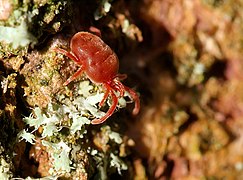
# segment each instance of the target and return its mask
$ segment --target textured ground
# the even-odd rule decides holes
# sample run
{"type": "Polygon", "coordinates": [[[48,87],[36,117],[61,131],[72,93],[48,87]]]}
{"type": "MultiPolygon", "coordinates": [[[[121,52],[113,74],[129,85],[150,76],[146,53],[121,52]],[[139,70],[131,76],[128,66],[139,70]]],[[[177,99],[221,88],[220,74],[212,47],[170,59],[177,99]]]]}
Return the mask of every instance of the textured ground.
{"type": "Polygon", "coordinates": [[[0,177],[8,179],[15,177],[26,178],[49,177],[53,179],[60,177],[71,179],[181,179],[242,179],[243,173],[243,76],[241,72],[243,68],[243,25],[243,0],[136,0],[72,1],[36,0],[22,1],[0,0],[0,78],[1,84],[0,95],[0,122],[1,126],[0,135],[0,177]],[[89,31],[95,26],[101,32],[102,38],[118,55],[120,62],[120,73],[126,73],[129,77],[122,82],[138,92],[141,100],[141,111],[136,117],[131,115],[133,104],[127,96],[120,99],[117,112],[103,124],[94,126],[89,123],[95,117],[99,117],[110,107],[110,98],[102,109],[97,106],[103,95],[103,86],[91,83],[85,74],[67,86],[62,85],[79,67],[69,59],[53,51],[56,46],[68,49],[71,37],[78,31],[89,31]]]}

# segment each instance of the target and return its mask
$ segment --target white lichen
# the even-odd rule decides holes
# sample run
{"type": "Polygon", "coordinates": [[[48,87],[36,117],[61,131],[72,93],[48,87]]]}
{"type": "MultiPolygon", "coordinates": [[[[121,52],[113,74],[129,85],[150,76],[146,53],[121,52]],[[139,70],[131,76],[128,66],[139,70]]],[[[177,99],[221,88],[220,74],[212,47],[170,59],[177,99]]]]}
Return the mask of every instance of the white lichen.
{"type": "MultiPolygon", "coordinates": [[[[78,117],[74,118],[73,119],[73,120],[72,124],[70,128],[70,133],[73,134],[80,130],[82,130],[80,129],[84,126],[82,125],[89,124],[90,124],[90,120],[88,120],[88,118],[80,116],[77,114],[75,115],[78,117]]],[[[73,113],[73,118],[75,116],[73,113]]]]}
{"type": "Polygon", "coordinates": [[[109,0],[102,0],[99,8],[95,11],[94,16],[95,20],[98,20],[104,16],[110,11],[111,7],[111,2],[110,4],[109,0]]]}
{"type": "MultiPolygon", "coordinates": [[[[33,128],[31,134],[24,129],[19,135],[20,140],[25,140],[31,144],[35,144],[35,136],[32,134],[39,129],[41,130],[40,139],[45,147],[46,146],[48,152],[51,157],[52,166],[49,172],[52,176],[61,175],[66,173],[70,173],[71,169],[78,166],[73,161],[74,148],[76,146],[65,137],[84,139],[87,133],[86,126],[89,125],[92,119],[102,117],[105,113],[100,110],[98,104],[103,99],[104,93],[101,93],[98,87],[92,86],[88,80],[80,83],[73,97],[59,96],[55,103],[54,102],[50,103],[47,107],[42,109],[38,107],[35,107],[32,114],[28,117],[23,118],[26,124],[33,128]],[[62,134],[62,130],[64,126],[66,134],[62,134]],[[50,140],[54,138],[55,139],[55,143],[50,140]],[[56,140],[57,135],[59,140],[56,140]],[[66,131],[67,128],[70,131],[66,131]]],[[[127,167],[115,154],[110,155],[90,148],[87,151],[99,165],[99,169],[106,169],[110,166],[115,167],[119,173],[127,167]]],[[[110,126],[102,126],[100,131],[104,132],[104,136],[108,137],[111,143],[119,145],[122,144],[123,140],[120,134],[111,130],[110,126]]],[[[126,106],[126,101],[124,98],[120,98],[120,106],[126,106]]],[[[110,106],[109,97],[106,105],[110,106]]],[[[129,96],[126,92],[124,96],[129,96]]],[[[80,149],[76,149],[77,152],[80,149]]]]}
{"type": "Polygon", "coordinates": [[[119,133],[112,131],[111,130],[108,134],[110,139],[114,141],[115,143],[120,144],[123,142],[123,141],[119,133]]]}
{"type": "Polygon", "coordinates": [[[89,97],[91,95],[90,91],[91,89],[92,91],[93,87],[94,86],[90,85],[90,81],[83,81],[79,83],[79,88],[78,93],[79,95],[83,95],[85,97],[89,97]]]}
{"type": "Polygon", "coordinates": [[[88,101],[86,102],[93,106],[96,106],[97,103],[101,102],[102,98],[103,100],[104,93],[98,93],[94,95],[89,95],[91,96],[87,97],[86,101],[88,101]]]}
{"type": "MultiPolygon", "coordinates": [[[[92,99],[92,104],[90,104],[90,103],[89,99],[82,97],[77,97],[73,102],[73,104],[77,106],[79,111],[82,113],[80,114],[86,115],[90,113],[93,116],[99,118],[103,116],[104,116],[105,113],[101,111],[95,106],[91,105],[94,104],[95,102],[93,100],[95,99],[92,99]]],[[[97,104],[99,101],[99,99],[96,99],[97,104]]]]}
{"type": "MultiPolygon", "coordinates": [[[[96,162],[98,169],[99,169],[101,178],[104,176],[106,176],[107,171],[110,167],[114,167],[120,175],[122,170],[127,170],[128,168],[124,161],[120,158],[115,154],[118,152],[114,151],[110,151],[109,153],[100,151],[95,150],[97,149],[92,149],[90,147],[87,151],[93,158],[96,162]]],[[[111,143],[119,145],[122,144],[123,140],[120,134],[116,132],[111,130],[110,126],[106,126],[108,125],[101,127],[101,131],[103,132],[102,136],[108,136],[111,143]]]]}
{"type": "Polygon", "coordinates": [[[69,158],[69,154],[71,149],[67,144],[62,141],[58,143],[53,143],[43,140],[42,139],[42,144],[48,148],[51,153],[50,154],[53,159],[53,169],[50,169],[50,174],[55,174],[55,172],[61,172],[65,173],[66,172],[70,172],[71,168],[70,166],[71,162],[71,161],[69,158]]]}
{"type": "MultiPolygon", "coordinates": [[[[59,124],[60,117],[59,119],[58,115],[59,117],[59,113],[58,111],[50,110],[52,109],[52,104],[49,104],[48,108],[51,108],[46,114],[42,112],[40,108],[38,107],[34,108],[34,115],[32,114],[28,117],[26,117],[23,119],[25,123],[29,125],[30,126],[35,128],[34,131],[35,131],[41,126],[43,126],[45,130],[46,125],[47,126],[55,126],[55,124],[59,124]],[[35,118],[34,116],[35,114],[35,118]]],[[[53,131],[55,131],[54,128],[53,131]]]]}
{"type": "Polygon", "coordinates": [[[18,133],[18,137],[20,141],[24,140],[29,143],[31,144],[35,144],[35,137],[32,133],[26,132],[25,128],[24,130],[23,130],[18,133]]]}
{"type": "Polygon", "coordinates": [[[33,45],[37,42],[36,38],[28,31],[28,27],[25,21],[23,20],[19,26],[13,27],[0,26],[0,41],[2,41],[9,44],[12,44],[12,46],[15,50],[16,49],[19,47],[24,47],[30,44],[33,45]]]}
{"type": "Polygon", "coordinates": [[[110,164],[111,167],[115,167],[120,175],[121,175],[121,171],[123,170],[127,170],[128,168],[128,166],[117,156],[112,153],[110,155],[111,159],[110,164]]]}
{"type": "Polygon", "coordinates": [[[48,126],[44,126],[43,129],[42,136],[43,138],[52,136],[53,134],[58,132],[59,130],[57,126],[53,124],[48,124],[48,126]]]}

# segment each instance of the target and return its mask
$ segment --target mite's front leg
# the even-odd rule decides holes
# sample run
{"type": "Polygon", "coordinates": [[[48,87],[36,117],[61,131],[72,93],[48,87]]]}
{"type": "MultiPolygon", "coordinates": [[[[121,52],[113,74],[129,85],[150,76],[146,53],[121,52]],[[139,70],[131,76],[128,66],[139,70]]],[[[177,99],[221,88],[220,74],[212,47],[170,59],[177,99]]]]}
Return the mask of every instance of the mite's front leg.
{"type": "Polygon", "coordinates": [[[80,75],[81,75],[81,74],[83,71],[83,67],[82,66],[76,71],[78,72],[76,72],[69,78],[68,79],[63,85],[65,86],[69,84],[70,82],[74,80],[80,75]]]}
{"type": "Polygon", "coordinates": [[[68,57],[78,64],[80,64],[80,60],[71,52],[69,52],[63,49],[55,47],[54,49],[53,47],[53,51],[57,52],[58,53],[62,54],[68,57]]]}

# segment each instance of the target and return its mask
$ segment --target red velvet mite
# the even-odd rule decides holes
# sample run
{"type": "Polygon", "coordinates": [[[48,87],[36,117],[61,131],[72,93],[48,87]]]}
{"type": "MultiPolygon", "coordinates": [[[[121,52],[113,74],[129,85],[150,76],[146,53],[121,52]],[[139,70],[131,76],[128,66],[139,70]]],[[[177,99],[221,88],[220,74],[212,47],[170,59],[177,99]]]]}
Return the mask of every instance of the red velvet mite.
{"type": "Polygon", "coordinates": [[[90,122],[93,124],[98,124],[102,123],[108,119],[114,112],[118,103],[118,98],[124,96],[126,90],[131,96],[135,103],[135,106],[133,110],[134,115],[138,114],[140,107],[140,101],[138,96],[135,91],[128,87],[122,84],[120,81],[126,78],[126,74],[118,74],[119,64],[118,58],[108,45],[103,42],[100,37],[97,36],[88,32],[77,32],[72,38],[70,43],[70,47],[71,51],[69,52],[63,49],[57,48],[54,49],[55,51],[64,55],[71,59],[80,66],[76,73],[69,78],[64,84],[65,86],[75,79],[84,72],[85,72],[89,79],[94,83],[102,84],[106,90],[103,98],[99,104],[99,107],[102,107],[109,95],[111,96],[112,100],[112,104],[109,109],[104,116],[99,119],[95,119],[90,122]],[[113,92],[119,92],[119,97],[113,92]]]}

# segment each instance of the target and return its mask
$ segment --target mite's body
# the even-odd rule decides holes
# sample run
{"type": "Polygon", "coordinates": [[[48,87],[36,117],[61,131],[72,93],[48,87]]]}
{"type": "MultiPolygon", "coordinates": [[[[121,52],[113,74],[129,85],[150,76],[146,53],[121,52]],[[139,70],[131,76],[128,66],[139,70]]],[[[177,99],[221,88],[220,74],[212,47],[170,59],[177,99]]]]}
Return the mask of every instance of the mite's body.
{"type": "Polygon", "coordinates": [[[83,72],[85,72],[89,79],[93,82],[102,84],[106,89],[104,97],[98,106],[102,106],[110,94],[112,98],[112,104],[110,108],[107,112],[102,118],[93,120],[90,122],[93,124],[99,124],[103,122],[112,115],[118,103],[118,98],[113,91],[119,91],[119,97],[123,97],[126,90],[131,96],[135,102],[135,107],[132,114],[138,114],[140,107],[140,102],[138,97],[136,93],[131,89],[123,85],[118,79],[123,79],[127,76],[125,75],[118,74],[119,67],[119,63],[118,59],[116,55],[107,44],[106,44],[97,36],[93,34],[86,32],[78,32],[72,37],[70,45],[71,51],[69,52],[65,50],[59,48],[55,48],[55,51],[63,54],[67,56],[77,63],[80,67],[78,71],[65,82],[64,85],[67,85],[83,72]]]}

